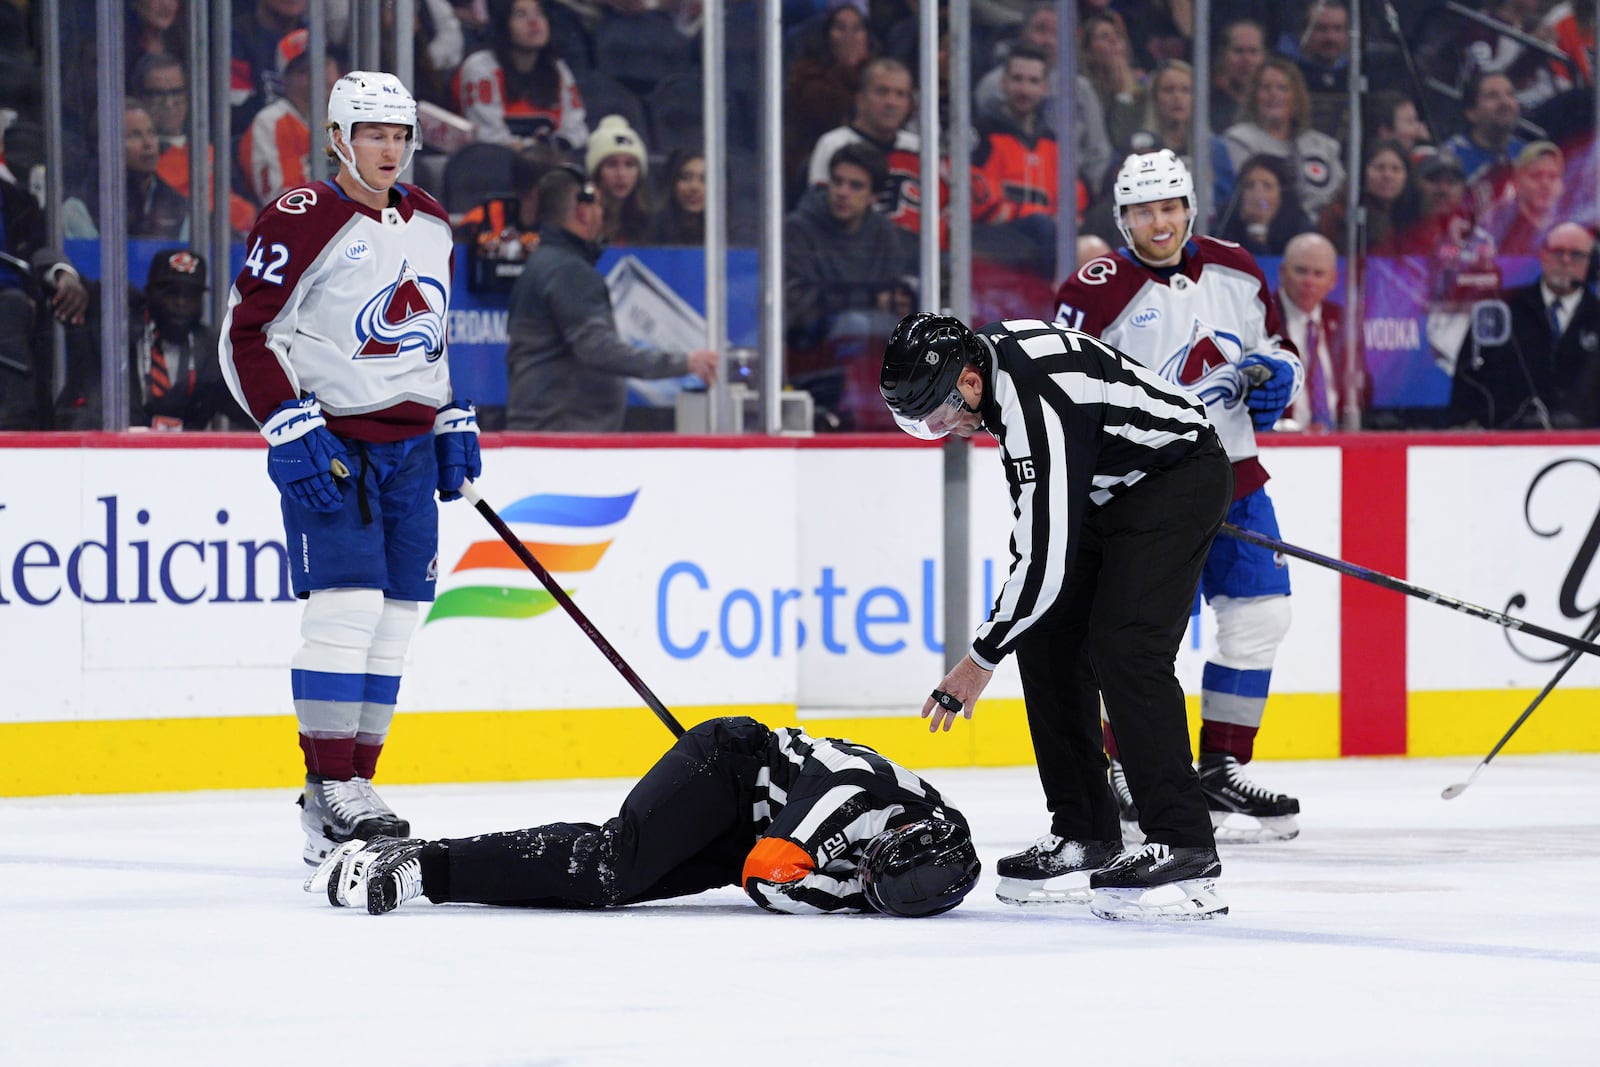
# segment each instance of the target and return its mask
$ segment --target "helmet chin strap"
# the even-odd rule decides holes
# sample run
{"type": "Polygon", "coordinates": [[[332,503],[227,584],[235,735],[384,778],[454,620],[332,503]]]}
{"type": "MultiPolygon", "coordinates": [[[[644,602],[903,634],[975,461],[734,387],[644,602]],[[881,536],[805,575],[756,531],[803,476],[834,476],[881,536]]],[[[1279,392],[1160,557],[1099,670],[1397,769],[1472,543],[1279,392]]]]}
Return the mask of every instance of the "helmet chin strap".
{"type": "Polygon", "coordinates": [[[353,152],[351,157],[346,156],[336,148],[336,153],[345,165],[347,171],[356,183],[366,190],[376,195],[383,195],[383,190],[376,189],[363,179],[353,157],[353,152]]]}

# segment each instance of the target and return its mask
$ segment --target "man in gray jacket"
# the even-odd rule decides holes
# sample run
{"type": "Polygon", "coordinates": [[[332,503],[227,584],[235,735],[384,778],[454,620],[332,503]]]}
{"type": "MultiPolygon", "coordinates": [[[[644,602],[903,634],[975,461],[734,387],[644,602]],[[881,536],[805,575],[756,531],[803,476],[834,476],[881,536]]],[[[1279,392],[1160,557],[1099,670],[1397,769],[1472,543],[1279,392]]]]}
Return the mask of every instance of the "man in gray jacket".
{"type": "Polygon", "coordinates": [[[623,428],[628,378],[668,378],[691,373],[709,385],[715,378],[720,357],[710,349],[683,353],[638,349],[618,336],[605,280],[594,265],[600,254],[598,240],[603,218],[593,185],[574,170],[563,167],[544,175],[538,190],[541,238],[510,294],[508,318],[508,371],[507,430],[520,431],[615,432],[623,428]]]}

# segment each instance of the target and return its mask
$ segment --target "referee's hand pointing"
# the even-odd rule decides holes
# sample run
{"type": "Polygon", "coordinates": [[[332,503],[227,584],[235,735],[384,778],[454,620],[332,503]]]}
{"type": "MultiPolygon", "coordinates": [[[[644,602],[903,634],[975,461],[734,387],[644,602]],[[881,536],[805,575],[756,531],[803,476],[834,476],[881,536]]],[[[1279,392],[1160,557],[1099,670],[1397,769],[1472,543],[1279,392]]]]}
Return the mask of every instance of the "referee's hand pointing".
{"type": "Polygon", "coordinates": [[[933,692],[923,706],[922,717],[930,719],[930,732],[949,731],[958,714],[971,720],[975,704],[992,676],[992,671],[982,668],[969,656],[963,656],[933,692]]]}

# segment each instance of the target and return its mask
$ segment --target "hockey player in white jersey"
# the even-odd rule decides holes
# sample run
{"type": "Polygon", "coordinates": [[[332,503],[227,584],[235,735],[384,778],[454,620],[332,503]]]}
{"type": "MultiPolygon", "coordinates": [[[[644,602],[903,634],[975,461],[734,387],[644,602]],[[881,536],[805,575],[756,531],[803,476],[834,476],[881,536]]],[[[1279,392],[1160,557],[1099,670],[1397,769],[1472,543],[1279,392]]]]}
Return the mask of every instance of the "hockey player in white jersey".
{"type": "Polygon", "coordinates": [[[290,190],[261,212],[250,235],[245,265],[235,281],[221,335],[222,364],[229,389],[260,426],[269,445],[266,469],[280,492],[293,589],[306,602],[301,625],[302,645],[292,658],[292,692],[307,775],[301,799],[306,863],[316,866],[338,842],[381,834],[406,836],[410,826],[382,801],[371,784],[396,706],[404,655],[416,625],[418,603],[435,598],[438,530],[435,490],[443,500],[457,499],[463,482],[480,473],[476,417],[469,403],[454,403],[445,348],[453,240],[446,211],[431,195],[397,180],[419,144],[416,104],[394,75],[355,70],[332,86],[327,110],[332,153],[339,159],[336,178],[290,190]]]}
{"type": "MultiPolygon", "coordinates": [[[[1279,531],[1254,435],[1270,428],[1303,383],[1303,368],[1282,327],[1264,276],[1251,255],[1234,243],[1192,234],[1195,205],[1192,179],[1182,160],[1167,150],[1129,156],[1115,177],[1114,200],[1126,247],[1083,264],[1058,290],[1056,321],[1098,336],[1201,398],[1235,469],[1235,498],[1226,521],[1276,537],[1279,531]]],[[[1199,772],[1219,841],[1287,840],[1297,835],[1298,800],[1260,787],[1242,774],[1263,717],[1274,658],[1290,624],[1288,572],[1281,556],[1242,541],[1220,536],[1209,550],[1200,589],[1217,616],[1217,651],[1203,668],[1199,772]]],[[[1129,793],[1110,728],[1106,735],[1113,784],[1122,803],[1125,831],[1136,834],[1137,797],[1129,793]]]]}

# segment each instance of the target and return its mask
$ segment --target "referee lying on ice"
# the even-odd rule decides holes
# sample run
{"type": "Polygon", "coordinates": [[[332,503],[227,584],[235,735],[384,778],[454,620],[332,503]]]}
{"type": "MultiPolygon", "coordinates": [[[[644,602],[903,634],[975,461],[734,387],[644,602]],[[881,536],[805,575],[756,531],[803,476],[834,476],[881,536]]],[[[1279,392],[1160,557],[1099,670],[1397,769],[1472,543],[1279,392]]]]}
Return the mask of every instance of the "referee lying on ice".
{"type": "Polygon", "coordinates": [[[712,719],[687,731],[629,792],[618,815],[603,824],[559,823],[466,838],[431,841],[391,838],[348,841],[334,850],[306,884],[308,892],[325,886],[330,904],[381,914],[421,895],[436,903],[470,903],[549,908],[600,908],[686,895],[737,884],[767,910],[795,913],[870,911],[909,918],[934,915],[953,909],[977,882],[980,866],[965,818],[928,783],[868,747],[837,739],[813,739],[795,727],[773,730],[747,717],[712,719]]]}

